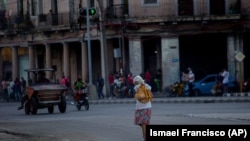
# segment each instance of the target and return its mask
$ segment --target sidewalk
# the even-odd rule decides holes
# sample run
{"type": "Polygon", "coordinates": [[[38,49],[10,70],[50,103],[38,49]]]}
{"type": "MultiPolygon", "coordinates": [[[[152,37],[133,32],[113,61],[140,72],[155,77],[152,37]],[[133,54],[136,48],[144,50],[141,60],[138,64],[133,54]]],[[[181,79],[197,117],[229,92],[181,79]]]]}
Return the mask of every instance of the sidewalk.
{"type": "MultiPolygon", "coordinates": [[[[224,96],[206,96],[188,97],[167,97],[166,95],[160,94],[154,94],[153,103],[211,103],[236,102],[250,102],[250,93],[246,93],[242,94],[238,93],[233,93],[235,94],[228,94],[224,96]]],[[[133,98],[107,98],[105,99],[89,99],[89,103],[92,104],[114,104],[131,103],[135,103],[135,99],[133,98]]],[[[72,98],[68,98],[70,99],[67,99],[67,103],[71,104],[72,98]]],[[[4,99],[0,98],[0,102],[3,102],[3,100],[4,99]]]]}
{"type": "MultiPolygon", "coordinates": [[[[238,93],[234,94],[229,94],[224,96],[218,97],[208,97],[210,96],[199,97],[156,97],[153,99],[153,103],[230,103],[235,102],[233,103],[240,102],[250,102],[250,95],[236,94],[238,93]]],[[[250,121],[250,113],[237,113],[239,114],[231,113],[214,113],[212,114],[199,114],[189,115],[191,116],[205,118],[227,119],[234,120],[241,120],[250,121]]],[[[111,99],[89,100],[90,104],[116,104],[135,103],[135,100],[132,98],[122,98],[118,99],[111,99]]]]}
{"type": "MultiPolygon", "coordinates": [[[[237,93],[233,94],[228,94],[224,96],[219,96],[215,97],[210,96],[196,97],[174,97],[158,96],[156,94],[154,100],[153,98],[153,103],[213,103],[232,102],[250,102],[250,94],[242,94],[237,93]]],[[[135,100],[132,98],[115,98],[113,99],[95,99],[97,100],[91,99],[89,100],[90,104],[108,104],[127,103],[135,103],[135,100]]]]}

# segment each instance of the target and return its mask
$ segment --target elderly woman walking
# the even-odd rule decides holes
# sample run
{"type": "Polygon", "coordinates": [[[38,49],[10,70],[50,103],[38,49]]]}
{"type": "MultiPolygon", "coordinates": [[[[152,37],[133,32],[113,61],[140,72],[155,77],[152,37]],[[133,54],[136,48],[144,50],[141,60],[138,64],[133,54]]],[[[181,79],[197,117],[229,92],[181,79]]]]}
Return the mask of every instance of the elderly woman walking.
{"type": "Polygon", "coordinates": [[[138,75],[134,77],[133,82],[135,86],[134,88],[136,93],[134,97],[136,100],[135,115],[135,119],[134,121],[135,125],[139,125],[140,126],[142,130],[143,140],[144,141],[146,140],[146,124],[147,126],[150,122],[151,116],[151,107],[152,107],[151,103],[153,96],[151,90],[151,86],[145,83],[142,77],[138,75]]]}

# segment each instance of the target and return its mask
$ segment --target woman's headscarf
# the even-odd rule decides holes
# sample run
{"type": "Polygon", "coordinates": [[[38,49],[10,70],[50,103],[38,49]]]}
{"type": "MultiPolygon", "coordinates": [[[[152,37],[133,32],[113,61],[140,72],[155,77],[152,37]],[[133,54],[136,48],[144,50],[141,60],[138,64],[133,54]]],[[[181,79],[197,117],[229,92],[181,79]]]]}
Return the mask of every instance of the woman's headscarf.
{"type": "Polygon", "coordinates": [[[140,75],[138,75],[134,77],[133,81],[134,83],[137,82],[139,84],[144,84],[145,83],[143,79],[140,75]]]}
{"type": "Polygon", "coordinates": [[[134,77],[133,81],[134,85],[136,81],[137,83],[134,88],[136,92],[138,88],[143,84],[147,87],[145,88],[150,90],[151,89],[151,85],[150,87],[149,85],[145,83],[144,79],[139,75],[138,75],[134,77]]]}

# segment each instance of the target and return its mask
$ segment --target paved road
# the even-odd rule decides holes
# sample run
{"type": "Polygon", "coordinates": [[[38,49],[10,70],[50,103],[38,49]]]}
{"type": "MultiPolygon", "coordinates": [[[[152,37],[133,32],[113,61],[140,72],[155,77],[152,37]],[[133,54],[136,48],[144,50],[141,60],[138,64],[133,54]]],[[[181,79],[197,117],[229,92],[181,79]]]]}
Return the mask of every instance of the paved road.
{"type": "MultiPolygon", "coordinates": [[[[37,115],[25,115],[23,111],[17,111],[16,109],[19,103],[10,103],[0,102],[0,140],[7,141],[52,141],[139,141],[141,136],[140,128],[134,125],[133,126],[134,104],[130,99],[124,99],[120,100],[116,99],[115,101],[131,101],[127,103],[123,102],[119,103],[115,102],[109,102],[105,105],[103,101],[112,101],[110,100],[97,100],[100,102],[95,104],[95,101],[91,101],[90,110],[88,111],[80,110],[82,111],[77,111],[73,105],[68,105],[66,113],[62,114],[56,109],[54,114],[48,114],[47,109],[43,109],[39,110],[37,115]]],[[[181,102],[175,102],[171,100],[173,102],[159,101],[163,99],[155,99],[153,106],[152,120],[150,124],[228,124],[238,124],[243,125],[247,124],[250,125],[250,104],[248,98],[243,99],[238,97],[234,98],[223,98],[224,102],[221,100],[214,102],[215,99],[220,99],[220,97],[203,102],[196,102],[200,100],[204,100],[204,98],[181,98],[181,102]],[[184,99],[187,103],[182,103],[184,99]]]]}

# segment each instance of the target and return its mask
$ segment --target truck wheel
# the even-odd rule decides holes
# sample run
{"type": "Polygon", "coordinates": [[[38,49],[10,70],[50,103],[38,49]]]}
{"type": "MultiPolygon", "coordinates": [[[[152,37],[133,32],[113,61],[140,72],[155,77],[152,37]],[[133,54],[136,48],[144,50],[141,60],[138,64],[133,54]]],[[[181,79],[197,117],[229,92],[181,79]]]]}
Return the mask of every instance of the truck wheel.
{"type": "Polygon", "coordinates": [[[25,106],[25,114],[28,115],[30,114],[30,103],[28,102],[26,102],[24,106],[25,106]]]}
{"type": "Polygon", "coordinates": [[[66,109],[66,100],[64,96],[61,98],[61,101],[58,105],[59,110],[61,113],[65,113],[66,109]]]}
{"type": "Polygon", "coordinates": [[[48,109],[49,114],[52,114],[54,111],[54,106],[52,105],[53,106],[49,106],[48,109]]]}
{"type": "Polygon", "coordinates": [[[32,97],[31,100],[31,112],[33,115],[37,114],[38,104],[38,102],[36,98],[34,97],[32,97]]]}

